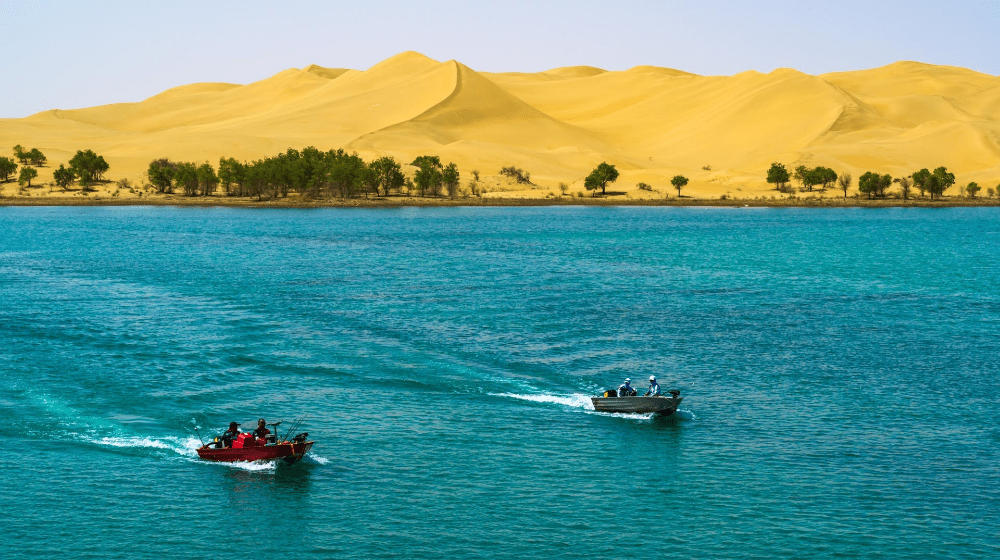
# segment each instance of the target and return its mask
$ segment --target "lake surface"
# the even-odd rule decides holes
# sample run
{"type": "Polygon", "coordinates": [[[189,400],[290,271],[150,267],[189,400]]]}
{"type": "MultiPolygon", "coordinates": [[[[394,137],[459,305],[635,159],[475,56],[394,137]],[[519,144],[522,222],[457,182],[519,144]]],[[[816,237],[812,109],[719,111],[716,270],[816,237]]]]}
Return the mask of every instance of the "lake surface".
{"type": "Polygon", "coordinates": [[[0,208],[0,407],[8,443],[0,454],[3,558],[279,558],[971,558],[1000,558],[1000,211],[992,209],[555,208],[245,210],[149,208],[0,208]],[[290,467],[220,465],[197,460],[198,435],[217,436],[233,419],[249,430],[260,417],[301,421],[316,443],[310,460],[290,467]],[[643,389],[650,374],[686,397],[677,416],[595,414],[587,397],[630,377],[643,389]]]}

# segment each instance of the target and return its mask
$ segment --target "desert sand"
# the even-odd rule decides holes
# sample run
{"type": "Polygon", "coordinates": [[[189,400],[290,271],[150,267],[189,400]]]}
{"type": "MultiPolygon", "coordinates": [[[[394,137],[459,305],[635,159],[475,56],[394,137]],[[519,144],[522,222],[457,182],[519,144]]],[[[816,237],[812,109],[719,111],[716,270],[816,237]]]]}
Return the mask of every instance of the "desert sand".
{"type": "MultiPolygon", "coordinates": [[[[812,76],[787,68],[764,74],[752,71],[730,76],[702,76],[667,68],[640,66],[621,72],[589,67],[561,68],[539,73],[484,73],[454,61],[441,62],[407,51],[363,71],[312,66],[289,70],[252,84],[201,83],[176,87],[140,102],[71,110],[50,110],[21,119],[0,119],[0,146],[38,148],[49,158],[30,193],[33,198],[68,194],[48,192],[53,170],[80,149],[92,149],[109,161],[108,179],[127,178],[139,185],[152,158],[218,163],[220,156],[249,160],[273,155],[290,147],[345,148],[369,159],[388,154],[406,164],[418,155],[433,154],[459,165],[465,183],[471,169],[480,169],[488,196],[541,198],[558,194],[557,184],[568,183],[570,196],[583,191],[583,178],[602,160],[616,165],[622,176],[610,189],[631,200],[677,197],[669,178],[681,173],[692,180],[681,194],[699,199],[781,197],[764,179],[769,164],[825,166],[857,176],[869,170],[901,176],[925,167],[947,166],[957,177],[957,185],[945,193],[956,197],[969,181],[977,181],[984,190],[1000,183],[1000,78],[961,68],[902,62],[875,69],[812,76]],[[528,188],[499,179],[497,171],[506,164],[529,170],[535,186],[528,188]],[[650,183],[655,191],[638,190],[638,182],[650,183]]],[[[6,183],[0,194],[15,195],[17,183],[6,183]]],[[[843,196],[842,191],[830,190],[825,197],[843,196]]]]}

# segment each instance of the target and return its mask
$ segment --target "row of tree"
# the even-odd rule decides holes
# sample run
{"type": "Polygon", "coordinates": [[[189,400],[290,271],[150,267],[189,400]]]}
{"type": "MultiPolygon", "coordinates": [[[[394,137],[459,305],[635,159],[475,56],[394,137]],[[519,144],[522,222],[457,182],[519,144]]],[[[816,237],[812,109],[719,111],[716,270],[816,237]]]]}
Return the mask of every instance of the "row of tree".
{"type": "Polygon", "coordinates": [[[47,160],[46,156],[37,148],[34,148],[27,150],[20,145],[16,145],[13,149],[14,155],[21,165],[27,165],[29,164],[35,167],[43,167],[47,160]]]}
{"type": "MultiPolygon", "coordinates": [[[[900,186],[902,197],[908,199],[913,188],[918,189],[923,197],[929,194],[931,199],[942,196],[945,190],[956,184],[955,175],[942,166],[932,171],[925,168],[918,171],[909,176],[894,178],[890,175],[869,171],[860,176],[858,180],[858,191],[870,198],[885,198],[887,189],[895,183],[900,186]]],[[[850,173],[837,174],[834,170],[821,166],[813,168],[798,166],[791,175],[782,163],[773,163],[766,174],[766,181],[771,184],[775,184],[778,191],[789,192],[788,185],[793,178],[800,183],[802,190],[812,191],[813,187],[821,186],[824,190],[835,184],[844,191],[845,199],[853,180],[850,173]]],[[[966,187],[966,191],[973,198],[980,189],[977,183],[973,182],[966,187]]]]}
{"type": "MultiPolygon", "coordinates": [[[[53,173],[54,182],[59,186],[65,189],[78,180],[86,190],[96,182],[101,180],[110,167],[103,157],[90,150],[77,152],[69,162],[69,169],[62,164],[53,173]]],[[[31,181],[38,176],[37,170],[28,164],[39,166],[44,164],[48,159],[36,148],[25,150],[20,144],[13,148],[14,156],[22,165],[18,178],[18,183],[23,186],[31,187],[31,181]]],[[[0,182],[6,181],[17,172],[18,165],[13,158],[0,157],[0,182]]]]}
{"type": "Polygon", "coordinates": [[[308,198],[340,197],[348,198],[360,195],[388,196],[391,192],[398,192],[405,186],[423,196],[439,196],[444,193],[453,197],[459,193],[460,175],[457,165],[453,163],[443,164],[438,156],[419,156],[409,164],[417,168],[412,179],[407,178],[400,163],[389,155],[370,162],[365,161],[355,153],[348,153],[341,149],[324,152],[311,146],[302,150],[290,149],[275,156],[249,162],[242,162],[233,158],[220,158],[217,172],[207,161],[200,165],[188,162],[176,162],[163,158],[152,161],[147,170],[147,178],[158,193],[173,193],[177,189],[190,196],[208,196],[221,188],[225,195],[256,197],[260,200],[265,196],[272,198],[285,197],[291,192],[297,192],[308,198]]]}

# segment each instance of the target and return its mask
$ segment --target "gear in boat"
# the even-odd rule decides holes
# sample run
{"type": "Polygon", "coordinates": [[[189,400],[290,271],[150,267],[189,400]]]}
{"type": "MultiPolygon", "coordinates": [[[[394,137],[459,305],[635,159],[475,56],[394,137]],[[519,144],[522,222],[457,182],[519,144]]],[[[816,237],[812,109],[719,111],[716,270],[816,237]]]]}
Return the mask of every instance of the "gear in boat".
{"type": "MultiPolygon", "coordinates": [[[[257,428],[251,433],[241,432],[237,422],[231,422],[228,430],[196,450],[199,457],[206,460],[223,462],[252,461],[280,461],[289,464],[297,462],[310,450],[314,442],[308,440],[308,432],[299,433],[290,439],[286,437],[278,441],[276,433],[281,421],[269,424],[260,418],[257,428]],[[265,426],[274,427],[274,433],[265,426]]],[[[289,434],[299,425],[297,421],[288,432],[289,434]]]]}
{"type": "Polygon", "coordinates": [[[670,396],[660,395],[660,387],[656,380],[655,376],[650,376],[650,386],[644,396],[637,396],[637,392],[631,385],[631,380],[627,379],[618,389],[611,389],[603,392],[603,396],[596,396],[591,398],[596,411],[614,413],[655,413],[659,415],[668,416],[673,414],[681,402],[680,391],[676,390],[671,390],[667,392],[670,396]]]}

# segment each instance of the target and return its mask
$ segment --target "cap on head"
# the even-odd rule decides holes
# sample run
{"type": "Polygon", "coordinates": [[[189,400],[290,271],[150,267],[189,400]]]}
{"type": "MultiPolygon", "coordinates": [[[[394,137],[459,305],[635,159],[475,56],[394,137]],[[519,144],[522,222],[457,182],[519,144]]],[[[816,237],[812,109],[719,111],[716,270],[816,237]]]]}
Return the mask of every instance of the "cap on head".
{"type": "Polygon", "coordinates": [[[625,383],[629,383],[631,381],[630,378],[626,378],[625,381],[625,383]]]}
{"type": "Polygon", "coordinates": [[[656,379],[656,377],[654,376],[650,376],[649,379],[651,381],[655,381],[656,379]]]}
{"type": "Polygon", "coordinates": [[[258,420],[258,424],[266,424],[265,419],[262,418],[258,420]]]}
{"type": "Polygon", "coordinates": [[[229,425],[230,429],[238,428],[236,427],[240,426],[240,424],[234,421],[229,423],[231,424],[229,425]]]}

